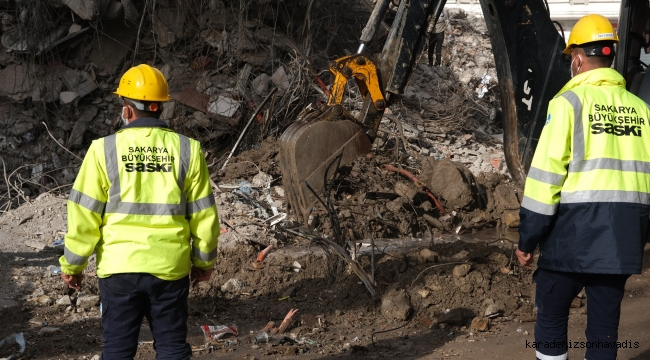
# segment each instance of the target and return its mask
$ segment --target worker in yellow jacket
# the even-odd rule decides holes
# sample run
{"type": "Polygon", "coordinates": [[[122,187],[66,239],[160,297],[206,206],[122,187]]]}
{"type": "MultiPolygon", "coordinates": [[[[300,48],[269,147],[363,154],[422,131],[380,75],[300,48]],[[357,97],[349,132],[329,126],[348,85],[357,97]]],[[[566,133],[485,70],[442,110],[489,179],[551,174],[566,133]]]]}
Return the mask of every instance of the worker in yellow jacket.
{"type": "Polygon", "coordinates": [[[574,344],[567,339],[567,323],[571,302],[584,288],[588,297],[586,339],[580,347],[586,349],[585,360],[616,359],[620,310],[625,284],[630,274],[640,274],[650,212],[650,112],[645,102],[626,90],[624,78],[611,67],[614,56],[614,45],[618,38],[610,22],[601,15],[588,15],[578,21],[571,32],[565,53],[571,55],[571,79],[549,104],[546,124],[540,137],[526,182],[520,213],[520,240],[516,253],[521,264],[530,267],[535,247],[540,247],[538,268],[535,272],[537,319],[535,327],[535,342],[528,346],[536,349],[537,359],[565,360],[568,356],[568,348],[574,344]]]}
{"type": "Polygon", "coordinates": [[[154,337],[157,359],[189,359],[192,348],[186,343],[188,310],[187,303],[190,282],[206,281],[210,278],[217,253],[219,222],[206,162],[199,142],[174,132],[160,119],[162,103],[170,99],[166,80],[160,71],[145,64],[130,68],[122,77],[116,92],[123,100],[122,117],[125,125],[115,134],[93,141],[86,155],[68,200],[68,232],[65,238],[65,253],[60,259],[63,280],[72,288],[79,289],[82,281],[82,272],[87,265],[89,256],[95,251],[101,298],[104,341],[102,360],[131,359],[136,355],[138,335],[143,318],[147,318],[154,337]]]}

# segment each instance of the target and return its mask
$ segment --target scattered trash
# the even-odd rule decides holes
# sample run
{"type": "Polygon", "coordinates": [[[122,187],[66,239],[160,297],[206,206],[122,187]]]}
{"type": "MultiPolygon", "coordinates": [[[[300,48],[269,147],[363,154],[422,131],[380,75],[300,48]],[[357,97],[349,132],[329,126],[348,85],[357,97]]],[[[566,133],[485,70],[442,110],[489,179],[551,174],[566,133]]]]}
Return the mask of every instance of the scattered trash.
{"type": "Polygon", "coordinates": [[[247,195],[249,195],[251,194],[251,190],[252,184],[249,182],[245,180],[241,180],[238,186],[239,191],[247,195]]]}
{"type": "Polygon", "coordinates": [[[273,245],[270,245],[267,247],[259,253],[257,257],[256,262],[262,262],[268,254],[273,248],[273,245]]]}
{"type": "Polygon", "coordinates": [[[24,338],[24,334],[22,333],[15,333],[8,336],[0,340],[0,349],[6,345],[10,345],[14,343],[18,345],[20,349],[18,353],[10,356],[2,360],[10,360],[21,355],[25,352],[26,347],[26,343],[24,338]]]}
{"type": "Polygon", "coordinates": [[[298,340],[297,341],[298,344],[303,345],[301,344],[306,344],[312,346],[318,346],[318,344],[316,341],[305,338],[307,337],[303,337],[298,340]]]}
{"type": "Polygon", "coordinates": [[[268,343],[269,339],[269,336],[267,332],[263,331],[255,335],[255,343],[268,343]]]}
{"type": "Polygon", "coordinates": [[[55,276],[63,274],[62,273],[61,268],[53,265],[50,265],[48,268],[51,274],[55,276]]]}
{"type": "Polygon", "coordinates": [[[486,73],[486,74],[483,75],[481,82],[477,88],[476,91],[477,89],[478,98],[483,98],[488,91],[489,89],[490,79],[491,81],[492,77],[486,73]]]}
{"type": "Polygon", "coordinates": [[[272,216],[265,220],[265,222],[269,222],[269,226],[273,226],[281,222],[286,219],[287,215],[286,213],[279,213],[277,214],[272,216]]]}
{"type": "Polygon", "coordinates": [[[200,326],[203,332],[206,339],[210,341],[213,341],[221,338],[228,334],[231,334],[238,337],[238,330],[237,326],[233,324],[233,325],[229,326],[223,325],[215,325],[217,326],[206,325],[200,326]]]}
{"type": "Polygon", "coordinates": [[[292,270],[293,268],[294,272],[300,272],[300,271],[302,268],[301,264],[297,261],[294,261],[292,265],[292,270]]]}

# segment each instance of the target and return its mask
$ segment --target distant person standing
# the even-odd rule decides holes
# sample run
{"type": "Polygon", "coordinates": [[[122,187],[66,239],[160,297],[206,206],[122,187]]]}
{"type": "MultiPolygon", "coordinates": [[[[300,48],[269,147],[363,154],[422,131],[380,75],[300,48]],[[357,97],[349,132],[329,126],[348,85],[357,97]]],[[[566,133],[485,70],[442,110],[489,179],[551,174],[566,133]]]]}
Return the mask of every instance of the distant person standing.
{"type": "Polygon", "coordinates": [[[448,15],[447,11],[444,8],[443,10],[434,26],[434,32],[430,34],[429,40],[428,53],[428,62],[429,66],[434,66],[433,59],[434,48],[435,48],[436,60],[435,64],[440,67],[441,63],[441,57],[442,45],[444,40],[445,32],[449,24],[448,15]]]}

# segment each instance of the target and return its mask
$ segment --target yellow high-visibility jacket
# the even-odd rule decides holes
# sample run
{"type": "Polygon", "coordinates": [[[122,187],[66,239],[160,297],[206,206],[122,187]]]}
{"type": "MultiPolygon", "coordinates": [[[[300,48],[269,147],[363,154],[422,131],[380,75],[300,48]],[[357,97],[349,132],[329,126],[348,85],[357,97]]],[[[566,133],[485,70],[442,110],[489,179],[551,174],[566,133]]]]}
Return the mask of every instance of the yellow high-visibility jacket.
{"type": "Polygon", "coordinates": [[[124,127],[115,134],[93,141],[86,155],[68,200],[68,232],[65,238],[64,254],[60,259],[62,272],[72,275],[81,273],[87,265],[88,257],[97,250],[97,275],[101,278],[120,273],[148,273],[164,280],[176,280],[188,275],[192,264],[200,269],[211,269],[217,255],[218,238],[220,231],[217,211],[210,183],[208,170],[200,143],[172,131],[159,119],[141,118],[124,127]]]}
{"type": "Polygon", "coordinates": [[[549,104],[546,124],[540,137],[526,182],[520,213],[521,220],[519,249],[530,253],[540,244],[539,268],[569,272],[623,274],[640,273],[650,211],[650,111],[646,103],[625,89],[625,81],[619,73],[609,67],[583,72],[571,79],[549,104]]]}

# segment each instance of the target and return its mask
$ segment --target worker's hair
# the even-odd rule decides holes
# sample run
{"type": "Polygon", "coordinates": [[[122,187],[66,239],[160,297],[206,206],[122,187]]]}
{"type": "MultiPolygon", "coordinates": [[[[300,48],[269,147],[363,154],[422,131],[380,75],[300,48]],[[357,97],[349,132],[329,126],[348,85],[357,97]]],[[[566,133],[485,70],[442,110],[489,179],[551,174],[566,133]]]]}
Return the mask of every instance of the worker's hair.
{"type": "Polygon", "coordinates": [[[612,65],[614,58],[613,56],[606,57],[600,56],[590,56],[592,57],[587,57],[587,61],[591,62],[591,63],[601,67],[609,68],[612,65]]]}
{"type": "MultiPolygon", "coordinates": [[[[139,110],[136,105],[132,100],[125,98],[123,98],[124,104],[127,105],[131,106],[137,118],[140,118],[147,117],[159,119],[162,113],[162,103],[158,103],[159,107],[157,111],[153,112],[154,111],[149,111],[139,110]]],[[[145,104],[148,106],[149,102],[145,104]]]]}

